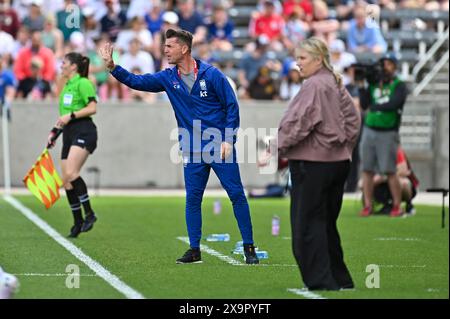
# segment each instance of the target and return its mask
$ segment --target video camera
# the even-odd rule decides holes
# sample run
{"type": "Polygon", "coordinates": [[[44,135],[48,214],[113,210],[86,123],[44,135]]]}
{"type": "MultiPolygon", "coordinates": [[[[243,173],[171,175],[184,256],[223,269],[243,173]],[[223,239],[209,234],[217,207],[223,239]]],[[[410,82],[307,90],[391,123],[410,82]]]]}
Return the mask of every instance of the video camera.
{"type": "Polygon", "coordinates": [[[369,64],[370,63],[358,63],[351,65],[354,69],[354,74],[355,82],[366,80],[370,84],[376,84],[383,80],[384,76],[384,68],[382,63],[379,60],[378,62],[369,64]]]}

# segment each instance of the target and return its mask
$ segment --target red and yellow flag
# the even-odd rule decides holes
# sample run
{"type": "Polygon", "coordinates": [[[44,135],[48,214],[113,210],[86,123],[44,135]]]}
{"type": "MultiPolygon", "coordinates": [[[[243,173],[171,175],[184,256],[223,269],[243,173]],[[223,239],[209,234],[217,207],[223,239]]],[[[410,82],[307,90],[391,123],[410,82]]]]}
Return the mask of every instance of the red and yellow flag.
{"type": "Polygon", "coordinates": [[[60,198],[59,189],[62,185],[62,181],[57,172],[47,148],[46,148],[38,158],[36,162],[24,178],[23,181],[32,194],[40,200],[45,206],[48,209],[60,198]]]}

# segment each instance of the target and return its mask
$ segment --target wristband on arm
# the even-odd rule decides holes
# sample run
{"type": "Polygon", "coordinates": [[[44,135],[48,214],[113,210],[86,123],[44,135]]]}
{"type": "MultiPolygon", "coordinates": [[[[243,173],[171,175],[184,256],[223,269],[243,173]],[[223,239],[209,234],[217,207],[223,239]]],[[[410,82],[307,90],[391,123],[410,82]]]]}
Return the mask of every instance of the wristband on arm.
{"type": "Polygon", "coordinates": [[[50,132],[51,137],[50,141],[52,141],[47,144],[47,148],[48,148],[54,144],[57,139],[62,132],[64,130],[61,128],[53,127],[51,131],[50,132]]]}

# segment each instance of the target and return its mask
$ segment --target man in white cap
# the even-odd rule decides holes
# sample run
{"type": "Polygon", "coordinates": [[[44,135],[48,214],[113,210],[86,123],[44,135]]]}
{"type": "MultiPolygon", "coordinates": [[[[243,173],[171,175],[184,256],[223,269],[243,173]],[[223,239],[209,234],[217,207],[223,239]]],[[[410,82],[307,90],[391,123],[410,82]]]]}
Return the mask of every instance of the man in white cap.
{"type": "Polygon", "coordinates": [[[179,29],[178,23],[179,19],[178,15],[173,11],[167,11],[162,15],[162,19],[163,23],[160,32],[155,34],[154,37],[155,42],[154,48],[153,55],[155,59],[155,70],[162,70],[170,66],[169,65],[164,56],[165,38],[165,34],[167,30],[172,29],[179,29]]]}
{"type": "Polygon", "coordinates": [[[330,47],[330,61],[335,70],[340,73],[343,73],[345,68],[357,62],[354,55],[346,51],[345,43],[341,39],[336,39],[331,42],[330,47]]]}

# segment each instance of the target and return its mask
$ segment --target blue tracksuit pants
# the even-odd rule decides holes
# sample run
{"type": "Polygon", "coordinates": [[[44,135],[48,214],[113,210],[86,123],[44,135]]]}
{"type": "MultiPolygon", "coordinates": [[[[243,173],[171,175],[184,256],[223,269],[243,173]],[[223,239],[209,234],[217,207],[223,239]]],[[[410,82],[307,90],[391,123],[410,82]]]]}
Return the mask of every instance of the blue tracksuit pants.
{"type": "Polygon", "coordinates": [[[184,164],[184,176],[186,192],[186,219],[187,227],[191,248],[199,248],[202,234],[201,229],[202,224],[201,205],[204,192],[209,177],[211,167],[226,191],[232,203],[234,214],[238,224],[244,244],[253,244],[252,226],[249,208],[240,177],[239,167],[236,161],[229,163],[220,162],[206,163],[202,160],[197,162],[190,161],[184,164]]]}

